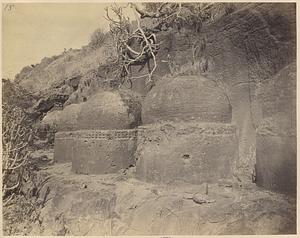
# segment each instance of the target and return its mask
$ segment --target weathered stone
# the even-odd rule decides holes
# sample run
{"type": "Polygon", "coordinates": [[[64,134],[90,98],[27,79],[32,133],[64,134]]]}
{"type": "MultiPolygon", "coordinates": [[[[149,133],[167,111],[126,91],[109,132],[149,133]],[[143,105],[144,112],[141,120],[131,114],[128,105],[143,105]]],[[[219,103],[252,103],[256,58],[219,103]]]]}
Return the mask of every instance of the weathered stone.
{"type": "Polygon", "coordinates": [[[194,120],[205,122],[231,122],[231,108],[227,99],[223,91],[211,80],[198,76],[179,76],[175,78],[167,78],[160,80],[154,88],[147,95],[143,103],[142,118],[143,124],[148,124],[166,120],[177,121],[183,120],[187,121],[194,120]]]}
{"type": "Polygon", "coordinates": [[[121,169],[125,169],[134,164],[134,153],[136,149],[136,144],[137,134],[136,130],[86,130],[84,131],[77,131],[73,136],[73,140],[69,146],[72,150],[72,172],[84,174],[100,174],[113,173],[118,171],[121,169]]]}
{"type": "Polygon", "coordinates": [[[43,119],[42,118],[41,124],[45,125],[49,125],[51,127],[57,127],[57,124],[58,126],[60,120],[61,110],[56,110],[54,111],[48,112],[43,119]]]}
{"type": "Polygon", "coordinates": [[[116,91],[105,91],[99,90],[97,93],[90,97],[90,98],[85,105],[81,110],[78,117],[78,128],[83,129],[100,129],[104,130],[111,129],[128,129],[133,128],[139,125],[141,120],[140,118],[141,110],[141,106],[138,100],[127,92],[123,91],[122,92],[116,91]]]}
{"type": "Polygon", "coordinates": [[[72,161],[72,159],[74,152],[73,153],[74,147],[73,136],[74,132],[58,132],[55,134],[54,147],[54,158],[55,162],[63,163],[72,161]]]}
{"type": "Polygon", "coordinates": [[[43,98],[41,98],[33,107],[34,110],[37,111],[42,114],[42,113],[46,113],[55,106],[59,105],[63,105],[66,100],[68,99],[68,95],[62,94],[52,94],[47,97],[43,98]]]}
{"type": "MultiPolygon", "coordinates": [[[[69,232],[65,235],[80,236],[163,236],[167,234],[172,236],[185,235],[195,236],[204,235],[238,235],[245,234],[266,235],[275,234],[279,235],[288,234],[296,234],[296,200],[289,199],[285,196],[260,189],[255,186],[251,189],[237,188],[233,187],[229,190],[225,190],[217,184],[210,184],[208,196],[202,195],[205,200],[214,199],[214,203],[198,205],[192,201],[193,195],[205,190],[200,185],[177,186],[155,185],[136,180],[130,177],[119,174],[89,176],[81,175],[75,175],[70,172],[70,164],[55,164],[39,172],[52,177],[41,190],[40,194],[44,195],[49,186],[51,192],[44,207],[42,208],[41,215],[43,219],[42,232],[31,233],[28,235],[52,235],[55,217],[60,214],[65,214],[65,225],[69,232]],[[187,200],[183,198],[186,193],[191,194],[187,200]],[[83,184],[88,188],[82,189],[83,184]]],[[[45,197],[41,196],[41,200],[45,197]]]]}
{"type": "Polygon", "coordinates": [[[274,123],[276,123],[280,129],[281,133],[288,134],[290,130],[295,130],[296,126],[296,63],[292,63],[286,67],[281,70],[276,76],[267,80],[261,82],[257,87],[257,92],[259,100],[261,104],[262,110],[262,115],[264,119],[276,117],[274,123]]]}
{"type": "Polygon", "coordinates": [[[213,123],[208,124],[202,123],[169,123],[139,127],[138,146],[136,155],[137,161],[137,177],[142,180],[155,183],[175,183],[179,181],[184,182],[198,184],[205,182],[214,182],[221,178],[230,178],[233,174],[238,155],[238,147],[235,132],[235,127],[229,124],[213,123]]]}
{"type": "Polygon", "coordinates": [[[285,193],[296,194],[297,182],[297,167],[296,160],[297,156],[296,152],[297,144],[295,136],[281,136],[265,135],[257,134],[257,161],[256,168],[257,184],[267,189],[268,189],[285,193]]]}
{"type": "Polygon", "coordinates": [[[77,129],[78,129],[78,118],[81,108],[85,107],[85,103],[80,103],[82,104],[74,104],[66,106],[61,112],[59,116],[59,120],[58,125],[57,127],[58,131],[73,131],[77,129]]]}
{"type": "Polygon", "coordinates": [[[180,34],[169,31],[158,35],[158,39],[163,40],[157,59],[159,63],[156,72],[161,76],[168,72],[168,63],[160,63],[167,60],[167,55],[169,54],[174,64],[180,68],[183,65],[193,61],[192,54],[192,50],[193,44],[198,47],[195,56],[195,60],[207,62],[207,67],[200,68],[199,72],[208,78],[223,82],[229,89],[229,97],[231,98],[232,112],[232,122],[236,124],[239,143],[240,167],[246,167],[242,170],[249,176],[254,167],[255,157],[248,155],[256,143],[255,134],[256,125],[260,115],[256,109],[257,102],[253,96],[254,90],[254,82],[274,76],[279,71],[291,62],[295,60],[296,46],[296,8],[294,3],[286,3],[282,4],[274,3],[253,3],[242,6],[238,10],[224,16],[219,19],[207,24],[204,23],[199,32],[195,34],[195,31],[180,34]]]}
{"type": "Polygon", "coordinates": [[[223,81],[229,88],[232,107],[232,122],[236,124],[239,143],[239,152],[240,162],[239,166],[244,174],[248,177],[254,168],[255,157],[248,155],[256,144],[255,131],[256,127],[255,122],[259,116],[255,104],[257,104],[253,96],[255,89],[252,82],[264,80],[273,76],[280,70],[290,63],[295,59],[296,45],[295,28],[296,18],[296,11],[295,4],[271,4],[267,3],[259,4],[249,4],[241,9],[228,15],[213,23],[203,27],[200,33],[206,44],[204,49],[198,55],[212,62],[205,73],[208,78],[212,78],[223,81]]]}
{"type": "Polygon", "coordinates": [[[198,194],[194,194],[192,198],[193,201],[198,204],[211,203],[213,203],[217,201],[213,199],[207,195],[196,193],[198,194]]]}
{"type": "Polygon", "coordinates": [[[51,126],[51,125],[59,132],[55,134],[54,141],[54,158],[56,162],[70,162],[72,158],[73,148],[73,141],[72,137],[73,131],[77,129],[77,118],[80,111],[81,106],[84,106],[84,104],[74,104],[66,106],[62,111],[54,111],[47,114],[43,121],[51,126]]]}
{"type": "Polygon", "coordinates": [[[257,184],[265,188],[282,192],[296,194],[297,157],[296,128],[296,64],[293,63],[283,69],[274,77],[262,82],[258,87],[258,97],[261,103],[263,118],[257,131],[257,162],[256,166],[257,180],[257,184]]]}
{"type": "Polygon", "coordinates": [[[78,173],[90,174],[115,172],[123,168],[124,169],[133,164],[132,160],[136,145],[136,132],[133,130],[114,130],[117,129],[130,129],[140,124],[141,104],[140,106],[138,95],[125,91],[105,91],[101,90],[94,94],[86,103],[67,105],[64,110],[60,112],[58,126],[58,132],[55,137],[55,160],[61,162],[72,161],[72,170],[78,173]]]}

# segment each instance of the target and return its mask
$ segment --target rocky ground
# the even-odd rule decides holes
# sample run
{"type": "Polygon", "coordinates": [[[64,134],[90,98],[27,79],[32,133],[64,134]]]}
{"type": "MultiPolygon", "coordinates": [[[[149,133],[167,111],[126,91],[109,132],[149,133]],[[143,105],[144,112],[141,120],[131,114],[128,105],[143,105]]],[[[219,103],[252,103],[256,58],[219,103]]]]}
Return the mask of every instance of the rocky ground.
{"type": "MultiPolygon", "coordinates": [[[[51,176],[40,193],[45,194],[50,189],[45,205],[40,215],[42,221],[23,231],[28,235],[167,235],[210,235],[243,234],[292,234],[296,232],[296,202],[294,198],[260,189],[253,184],[244,185],[231,181],[220,181],[214,184],[191,185],[187,184],[165,185],[154,185],[134,179],[135,167],[115,174],[97,175],[80,175],[72,173],[70,163],[45,165],[39,175],[46,177],[51,176]]],[[[39,156],[43,155],[49,159],[53,158],[53,151],[40,151],[39,156]]]]}

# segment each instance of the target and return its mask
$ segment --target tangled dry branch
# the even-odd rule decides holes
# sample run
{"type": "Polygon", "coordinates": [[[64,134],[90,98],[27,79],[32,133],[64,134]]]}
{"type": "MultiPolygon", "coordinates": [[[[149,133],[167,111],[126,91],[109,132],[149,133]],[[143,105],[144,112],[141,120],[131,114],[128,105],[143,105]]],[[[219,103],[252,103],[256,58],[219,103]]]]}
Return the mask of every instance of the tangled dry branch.
{"type": "Polygon", "coordinates": [[[3,105],[3,128],[2,132],[3,154],[3,185],[2,189],[3,193],[4,205],[7,204],[18,191],[23,181],[24,168],[25,168],[28,162],[29,152],[28,147],[32,140],[32,135],[33,131],[28,120],[28,119],[22,109],[9,105],[3,105]]]}
{"type": "Polygon", "coordinates": [[[155,56],[159,48],[155,34],[145,30],[141,27],[138,17],[137,20],[137,29],[133,30],[131,25],[129,19],[124,16],[123,12],[123,8],[115,4],[110,8],[115,16],[115,18],[109,15],[109,9],[106,9],[106,18],[110,23],[110,32],[114,37],[116,43],[116,47],[118,58],[114,61],[119,63],[120,68],[119,72],[119,76],[123,79],[122,82],[130,81],[130,85],[132,84],[131,79],[136,79],[144,77],[148,77],[148,84],[152,81],[153,74],[156,69],[157,65],[155,56]],[[143,69],[147,63],[148,69],[148,73],[144,75],[138,76],[132,76],[131,67],[132,66],[136,65],[141,67],[139,71],[143,69]],[[154,67],[150,70],[150,59],[153,59],[154,67]]]}
{"type": "Polygon", "coordinates": [[[166,28],[171,27],[175,27],[180,28],[184,26],[187,27],[192,27],[197,31],[202,27],[203,22],[210,22],[215,20],[221,16],[226,15],[230,13],[235,9],[235,5],[232,3],[211,3],[207,2],[199,3],[185,3],[167,2],[162,3],[145,3],[143,8],[136,4],[131,4],[134,8],[139,14],[141,18],[148,18],[157,19],[157,24],[154,28],[160,31],[165,26],[166,28]]]}

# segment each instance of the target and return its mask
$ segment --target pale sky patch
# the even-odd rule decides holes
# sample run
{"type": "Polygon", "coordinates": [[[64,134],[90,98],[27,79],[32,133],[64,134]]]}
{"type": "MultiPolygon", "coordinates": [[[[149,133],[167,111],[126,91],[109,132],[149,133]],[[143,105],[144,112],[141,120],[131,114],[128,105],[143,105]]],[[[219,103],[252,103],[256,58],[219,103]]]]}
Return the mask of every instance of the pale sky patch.
{"type": "MultiPolygon", "coordinates": [[[[13,78],[25,65],[35,64],[40,62],[42,58],[60,54],[66,49],[72,48],[76,49],[88,44],[91,35],[94,30],[100,27],[106,31],[110,28],[108,22],[104,19],[105,13],[104,9],[110,5],[109,3],[16,3],[11,11],[4,10],[4,4],[2,10],[2,78],[13,78]]],[[[127,13],[129,16],[134,17],[130,8],[127,13]]]]}

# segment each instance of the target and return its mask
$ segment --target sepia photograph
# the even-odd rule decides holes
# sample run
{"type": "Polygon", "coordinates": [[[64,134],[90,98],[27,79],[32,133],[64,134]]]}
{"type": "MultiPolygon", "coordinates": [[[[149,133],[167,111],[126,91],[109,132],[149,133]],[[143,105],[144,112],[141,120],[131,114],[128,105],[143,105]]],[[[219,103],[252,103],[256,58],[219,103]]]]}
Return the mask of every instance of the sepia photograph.
{"type": "Polygon", "coordinates": [[[296,73],[297,65],[297,2],[274,2],[156,1],[78,2],[74,1],[18,2],[1,2],[2,12],[2,132],[2,232],[4,236],[155,236],[159,237],[217,235],[297,235],[297,77],[296,73]]]}

